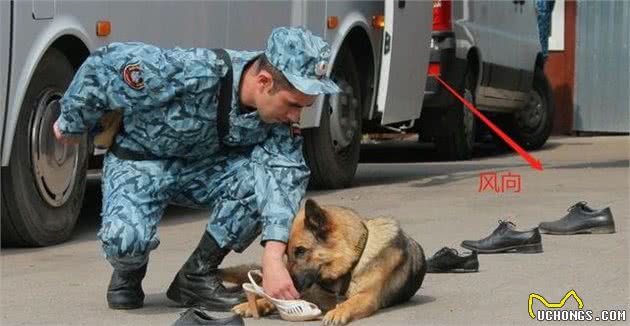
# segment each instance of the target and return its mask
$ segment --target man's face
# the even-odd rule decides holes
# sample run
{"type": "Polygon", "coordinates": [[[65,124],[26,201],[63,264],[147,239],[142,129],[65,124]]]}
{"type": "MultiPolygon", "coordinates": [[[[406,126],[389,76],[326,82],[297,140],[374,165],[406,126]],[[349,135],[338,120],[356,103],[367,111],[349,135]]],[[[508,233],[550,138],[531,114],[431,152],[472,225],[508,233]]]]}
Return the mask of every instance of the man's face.
{"type": "Polygon", "coordinates": [[[259,88],[256,95],[256,105],[260,118],[266,123],[298,123],[302,109],[311,106],[317,97],[304,94],[296,90],[282,90],[272,91],[271,84],[267,84],[266,87],[259,88]]]}

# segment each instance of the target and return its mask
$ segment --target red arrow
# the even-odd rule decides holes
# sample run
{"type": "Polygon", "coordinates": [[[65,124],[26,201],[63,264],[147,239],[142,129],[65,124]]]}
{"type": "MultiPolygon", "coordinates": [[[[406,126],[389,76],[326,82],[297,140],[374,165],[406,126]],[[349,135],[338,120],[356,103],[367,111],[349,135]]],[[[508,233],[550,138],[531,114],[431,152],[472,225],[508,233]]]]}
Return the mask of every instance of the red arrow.
{"type": "Polygon", "coordinates": [[[538,170],[542,171],[543,167],[541,162],[533,157],[521,147],[500,129],[488,119],[477,109],[470,103],[463,98],[458,92],[453,89],[437,75],[431,75],[434,77],[450,92],[458,99],[474,114],[490,128],[495,133],[499,136],[522,157],[529,163],[532,168],[538,170]]]}

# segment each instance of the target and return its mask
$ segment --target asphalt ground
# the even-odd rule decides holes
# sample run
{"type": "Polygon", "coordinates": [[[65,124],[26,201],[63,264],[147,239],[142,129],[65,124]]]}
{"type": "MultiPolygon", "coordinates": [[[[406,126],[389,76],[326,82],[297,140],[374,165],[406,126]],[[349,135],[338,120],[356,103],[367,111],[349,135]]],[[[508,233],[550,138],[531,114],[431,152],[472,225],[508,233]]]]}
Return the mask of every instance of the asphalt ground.
{"type": "MultiPolygon", "coordinates": [[[[630,182],[629,177],[630,137],[625,136],[606,137],[553,138],[540,150],[531,153],[544,164],[544,172],[532,170],[518,155],[486,145],[479,147],[472,161],[444,162],[436,160],[431,146],[409,142],[367,144],[362,147],[362,159],[352,188],[334,191],[310,191],[307,195],[323,204],[334,204],[352,208],[367,217],[388,216],[397,218],[405,230],[421,244],[428,257],[444,246],[458,248],[462,240],[483,238],[495,229],[498,220],[510,220],[523,230],[537,226],[539,222],[554,220],[563,216],[569,206],[583,199],[596,208],[610,206],[614,214],[617,233],[605,235],[543,236],[544,254],[503,254],[481,255],[479,273],[428,274],[420,290],[408,303],[381,311],[353,325],[471,324],[476,325],[537,324],[528,314],[528,299],[531,293],[539,294],[551,303],[558,303],[570,289],[575,291],[583,302],[583,310],[592,310],[595,318],[605,309],[630,311],[629,247],[630,182]],[[504,177],[520,178],[520,192],[513,188],[500,192],[482,189],[480,173],[494,174],[499,182],[504,177]]],[[[112,270],[102,256],[96,233],[99,226],[98,208],[100,204],[97,180],[91,180],[85,207],[73,237],[68,243],[45,248],[3,248],[1,252],[0,304],[2,325],[169,325],[176,320],[183,309],[175,306],[165,297],[165,292],[175,274],[196,245],[207,221],[208,211],[170,207],[160,225],[161,245],[151,256],[148,272],[143,284],[146,295],[145,308],[128,311],[114,311],[107,308],[105,291],[112,270]]],[[[261,246],[253,245],[242,254],[229,254],[224,265],[258,262],[262,251],[261,246]]],[[[273,317],[246,321],[246,325],[292,325],[273,317]]],[[[576,301],[569,299],[562,310],[579,310],[576,301]]],[[[547,309],[537,300],[532,305],[534,311],[547,309]]],[[[318,325],[318,321],[305,324],[318,325]]]]}

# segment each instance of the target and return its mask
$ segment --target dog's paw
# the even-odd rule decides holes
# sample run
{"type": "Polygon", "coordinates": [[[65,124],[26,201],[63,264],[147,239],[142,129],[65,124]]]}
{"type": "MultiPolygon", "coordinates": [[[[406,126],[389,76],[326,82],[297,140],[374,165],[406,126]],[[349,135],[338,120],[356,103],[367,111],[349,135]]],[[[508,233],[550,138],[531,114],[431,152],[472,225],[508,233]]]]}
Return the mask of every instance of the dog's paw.
{"type": "Polygon", "coordinates": [[[232,312],[246,318],[248,317],[252,317],[253,315],[253,311],[250,306],[247,302],[236,305],[232,308],[232,312]]]}
{"type": "MultiPolygon", "coordinates": [[[[248,302],[246,302],[235,306],[232,308],[232,312],[246,318],[253,317],[254,315],[253,307],[250,306],[248,302]]],[[[268,301],[264,299],[258,299],[256,303],[258,307],[258,311],[260,316],[268,315],[274,311],[275,307],[268,301]]]]}
{"type": "Polygon", "coordinates": [[[342,307],[338,307],[332,310],[327,313],[323,319],[323,324],[326,326],[336,326],[345,325],[351,321],[351,313],[347,310],[342,307]]]}

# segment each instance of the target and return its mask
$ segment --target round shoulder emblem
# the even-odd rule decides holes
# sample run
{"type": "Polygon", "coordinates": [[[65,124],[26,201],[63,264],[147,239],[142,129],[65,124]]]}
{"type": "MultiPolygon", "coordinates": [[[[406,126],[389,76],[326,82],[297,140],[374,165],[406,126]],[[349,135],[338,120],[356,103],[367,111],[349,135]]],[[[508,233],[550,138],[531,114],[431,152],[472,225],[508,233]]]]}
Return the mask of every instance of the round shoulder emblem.
{"type": "Polygon", "coordinates": [[[129,64],[125,66],[122,72],[124,82],[133,89],[138,90],[143,89],[145,85],[142,76],[141,72],[141,68],[139,64],[135,63],[136,64],[129,64]]]}

